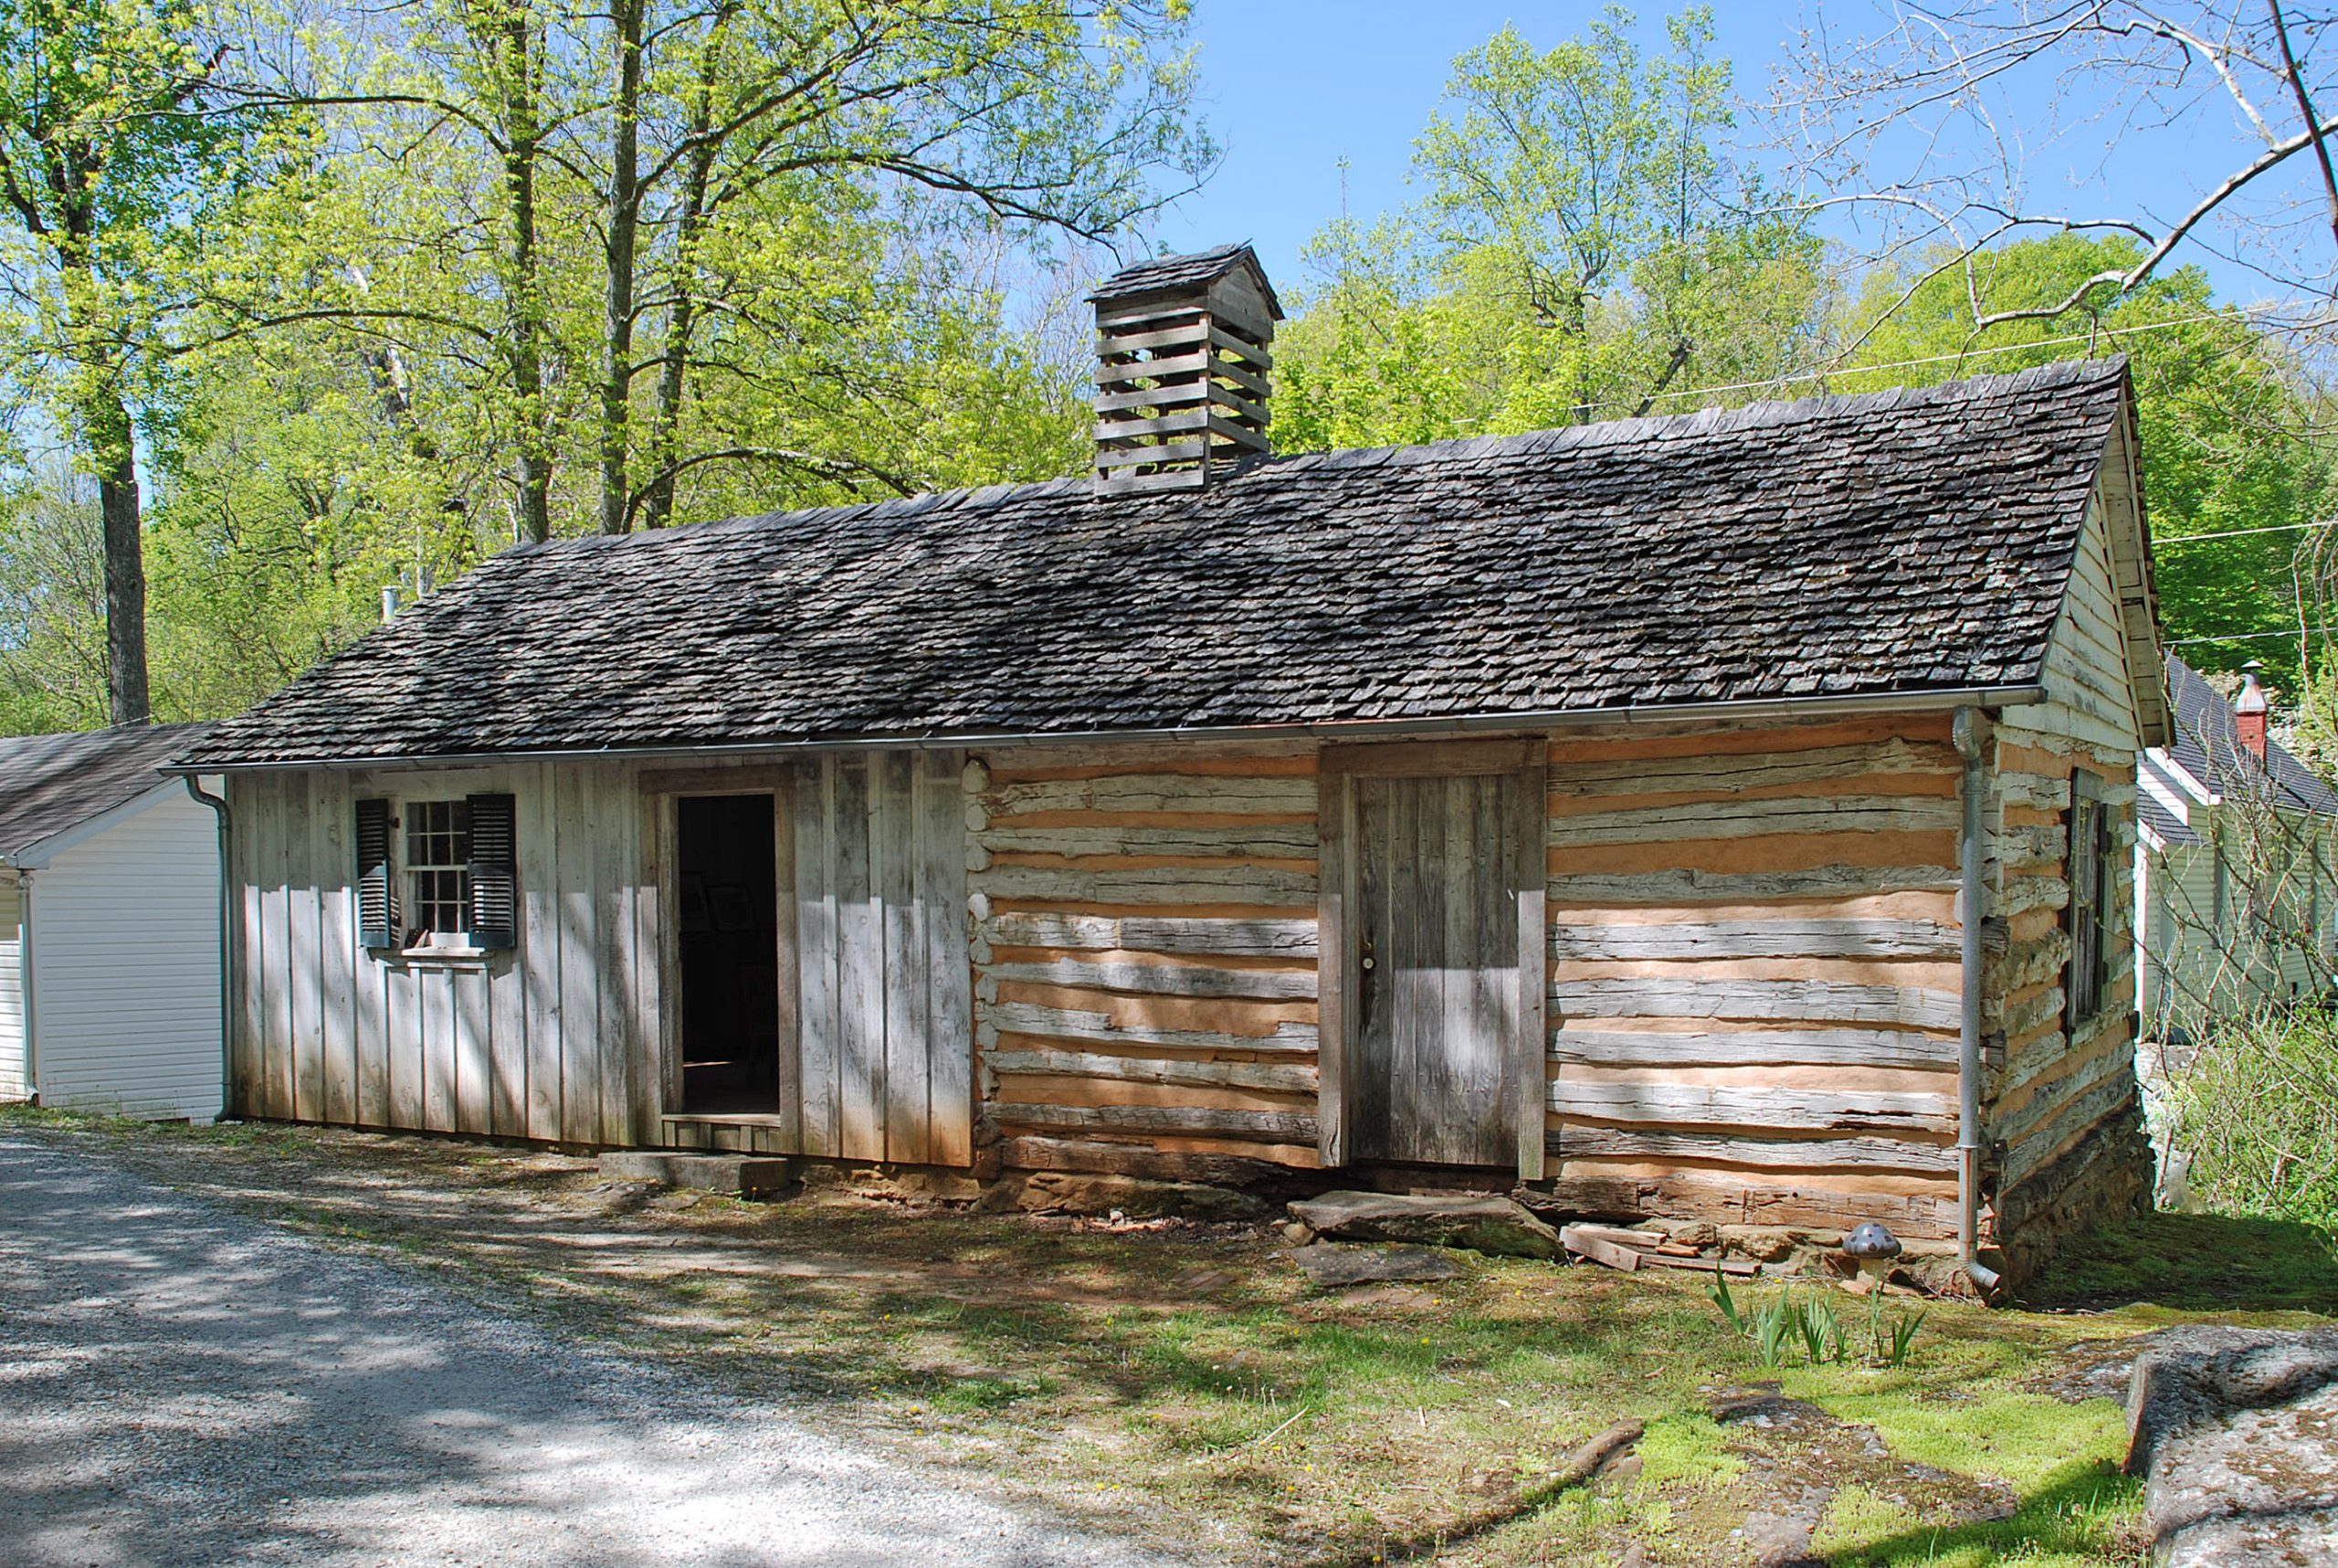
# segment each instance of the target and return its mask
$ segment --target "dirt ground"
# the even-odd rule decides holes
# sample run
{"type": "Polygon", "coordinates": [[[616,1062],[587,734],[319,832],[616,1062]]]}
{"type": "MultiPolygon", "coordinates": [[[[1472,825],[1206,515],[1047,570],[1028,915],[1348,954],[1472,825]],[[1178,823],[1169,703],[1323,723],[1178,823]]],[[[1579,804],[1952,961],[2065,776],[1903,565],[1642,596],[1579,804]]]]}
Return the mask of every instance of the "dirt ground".
{"type": "MultiPolygon", "coordinates": [[[[2338,1264],[2313,1232],[2185,1216],[2094,1243],[2029,1311],[1931,1305],[1903,1365],[1812,1364],[1797,1351],[1759,1366],[1696,1279],[1475,1258],[1455,1280],[1322,1291],[1305,1284],[1274,1222],[1202,1224],[1002,1215],[905,1200],[874,1173],[760,1205],[604,1180],[589,1158],[421,1137],[258,1126],[171,1129],[41,1118],[38,1123],[153,1178],[319,1239],[393,1258],[552,1332],[711,1375],[741,1397],[811,1401],[836,1430],[1046,1503],[1086,1523],[1237,1563],[1334,1564],[1414,1561],[1459,1564],[2122,1563],[2137,1562],[2135,1486],[2121,1474],[2125,1339],[2176,1321],[2325,1321],[2338,1312],[2338,1264]],[[1619,1422],[1642,1427],[1621,1458],[1578,1485],[1568,1460],[1619,1422]]],[[[1866,1304],[1826,1291],[1846,1325],[1863,1323],[1866,1304]]]]}

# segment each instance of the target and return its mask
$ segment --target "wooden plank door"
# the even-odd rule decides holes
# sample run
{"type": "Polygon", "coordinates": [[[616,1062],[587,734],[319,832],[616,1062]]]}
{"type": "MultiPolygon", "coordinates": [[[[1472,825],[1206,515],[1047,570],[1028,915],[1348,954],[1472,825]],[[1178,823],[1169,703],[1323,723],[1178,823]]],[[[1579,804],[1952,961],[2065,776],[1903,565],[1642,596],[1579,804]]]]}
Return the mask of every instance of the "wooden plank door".
{"type": "Polygon", "coordinates": [[[1486,746],[1395,746],[1325,754],[1324,978],[1334,981],[1325,1027],[1331,1154],[1339,1161],[1517,1168],[1532,1177],[1542,1174],[1543,1081],[1543,772],[1540,746],[1513,742],[1486,746]]]}

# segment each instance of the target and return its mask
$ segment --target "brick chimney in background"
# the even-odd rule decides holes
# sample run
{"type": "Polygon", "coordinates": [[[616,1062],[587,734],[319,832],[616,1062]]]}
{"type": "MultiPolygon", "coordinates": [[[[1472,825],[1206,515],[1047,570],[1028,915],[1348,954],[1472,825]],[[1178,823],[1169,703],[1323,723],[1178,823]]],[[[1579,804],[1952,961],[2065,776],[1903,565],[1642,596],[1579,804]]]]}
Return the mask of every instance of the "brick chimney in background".
{"type": "Polygon", "coordinates": [[[1195,254],[1161,258],[1130,266],[1103,281],[1091,295],[1097,331],[1094,487],[1098,495],[1202,488],[1247,458],[1267,454],[1271,341],[1282,310],[1257,258],[1248,245],[1230,245],[1195,254]]]}
{"type": "Polygon", "coordinates": [[[2237,734],[2239,743],[2261,760],[2266,758],[2268,748],[2269,700],[2261,688],[2257,668],[2253,666],[2244,671],[2242,689],[2236,696],[2233,705],[2237,734]]]}

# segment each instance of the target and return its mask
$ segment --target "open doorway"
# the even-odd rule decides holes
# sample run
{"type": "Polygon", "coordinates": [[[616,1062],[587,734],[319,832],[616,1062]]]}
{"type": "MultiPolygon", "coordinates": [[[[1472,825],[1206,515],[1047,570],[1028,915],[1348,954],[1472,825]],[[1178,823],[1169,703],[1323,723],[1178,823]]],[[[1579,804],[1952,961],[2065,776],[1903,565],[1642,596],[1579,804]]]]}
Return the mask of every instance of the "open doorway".
{"type": "Polygon", "coordinates": [[[772,1113],[777,1111],[779,1022],[774,798],[769,794],[679,798],[677,883],[684,1111],[704,1114],[772,1113]]]}

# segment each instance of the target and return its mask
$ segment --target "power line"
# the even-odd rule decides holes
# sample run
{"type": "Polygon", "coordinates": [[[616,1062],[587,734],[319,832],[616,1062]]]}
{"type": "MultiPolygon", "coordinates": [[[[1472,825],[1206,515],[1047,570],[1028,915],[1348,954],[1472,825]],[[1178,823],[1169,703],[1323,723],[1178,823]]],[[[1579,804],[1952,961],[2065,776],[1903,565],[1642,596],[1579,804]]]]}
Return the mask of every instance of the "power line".
{"type": "Polygon", "coordinates": [[[2197,534],[2178,535],[2154,539],[2153,542],[2155,549],[2175,544],[2255,535],[2330,528],[2338,525],[2338,520],[2327,521],[2270,526],[2197,534]]]}
{"type": "MultiPolygon", "coordinates": [[[[1755,380],[1645,395],[1649,399],[1679,399],[1731,392],[1757,390],[1803,382],[1955,363],[1984,356],[2083,342],[2091,344],[2111,337],[2229,320],[2233,315],[2276,309],[2267,306],[2234,306],[2230,310],[2129,326],[2112,325],[2096,331],[1975,349],[1951,353],[1877,364],[1838,366],[1755,380]]],[[[1640,402],[1641,398],[1627,395],[1600,401],[1593,406],[1605,408],[1640,402]]]]}
{"type": "Polygon", "coordinates": [[[2206,642],[2224,642],[2277,637],[2294,637],[2311,636],[2331,636],[2337,628],[2323,627],[2304,631],[2295,629],[2217,636],[2200,636],[2171,640],[2166,646],[2176,647],[2206,642]]]}

